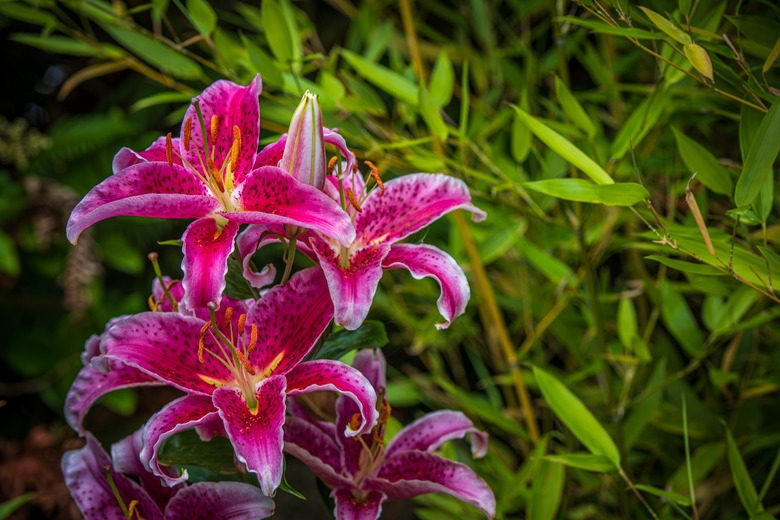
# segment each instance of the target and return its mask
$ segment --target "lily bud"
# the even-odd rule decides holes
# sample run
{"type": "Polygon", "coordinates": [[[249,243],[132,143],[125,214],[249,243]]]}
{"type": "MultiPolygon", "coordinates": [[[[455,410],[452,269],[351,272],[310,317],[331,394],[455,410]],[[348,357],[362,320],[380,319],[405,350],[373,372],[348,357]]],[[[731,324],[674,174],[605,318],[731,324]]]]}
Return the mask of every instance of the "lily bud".
{"type": "Polygon", "coordinates": [[[311,185],[319,189],[323,189],[325,181],[327,166],[324,145],[324,135],[321,111],[317,96],[306,91],[292,118],[282,158],[278,166],[294,176],[300,182],[311,185]]]}

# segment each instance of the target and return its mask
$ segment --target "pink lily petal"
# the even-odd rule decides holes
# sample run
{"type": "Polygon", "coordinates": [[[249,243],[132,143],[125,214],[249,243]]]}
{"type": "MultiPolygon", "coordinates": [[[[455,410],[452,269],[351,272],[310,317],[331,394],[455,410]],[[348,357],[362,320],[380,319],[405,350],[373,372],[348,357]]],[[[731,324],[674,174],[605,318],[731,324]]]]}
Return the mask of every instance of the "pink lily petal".
{"type": "MultiPolygon", "coordinates": [[[[239,126],[241,142],[240,153],[236,164],[231,166],[234,172],[233,185],[239,185],[251,170],[257,150],[259,133],[259,104],[258,97],[262,90],[262,82],[259,73],[248,86],[242,87],[226,80],[218,80],[197,96],[205,124],[210,156],[219,169],[230,156],[234,140],[233,126],[239,126]],[[211,121],[212,115],[218,115],[218,122],[216,146],[212,148],[211,121]]],[[[184,135],[184,128],[187,118],[191,118],[191,137],[189,150],[184,150],[183,145],[179,148],[183,157],[191,164],[202,170],[201,160],[197,154],[203,155],[203,132],[194,106],[190,106],[186,112],[181,135],[184,135]]]]}
{"type": "Polygon", "coordinates": [[[334,515],[337,520],[375,520],[380,517],[382,509],[381,504],[387,498],[382,492],[374,490],[369,491],[346,489],[335,489],[331,494],[336,503],[334,510],[334,515]]]}
{"type": "MultiPolygon", "coordinates": [[[[172,312],[173,309],[167,297],[165,297],[162,286],[160,283],[159,279],[155,278],[152,283],[152,294],[155,301],[159,302],[157,309],[158,312],[172,312]]],[[[184,297],[184,288],[180,280],[174,280],[167,276],[163,276],[163,282],[173,298],[177,303],[181,303],[184,297]]]]}
{"type": "Polygon", "coordinates": [[[77,376],[69,390],[65,402],[64,411],[66,420],[73,429],[83,436],[85,432],[83,425],[83,420],[92,405],[101,397],[110,391],[125,388],[141,386],[159,386],[164,384],[155,378],[133,367],[128,366],[118,361],[110,360],[107,365],[108,371],[98,371],[90,364],[84,366],[77,376]]]}
{"type": "Polygon", "coordinates": [[[330,360],[316,360],[301,363],[294,367],[286,374],[288,395],[295,395],[320,390],[327,390],[339,392],[342,398],[350,398],[356,404],[362,420],[358,428],[354,429],[348,424],[343,433],[349,437],[369,432],[375,426],[378,415],[376,408],[376,392],[368,380],[358,370],[338,361],[330,360]]]}
{"type": "Polygon", "coordinates": [[[188,474],[185,469],[180,476],[174,476],[169,468],[162,468],[157,458],[159,450],[165,441],[176,433],[192,427],[212,421],[217,418],[217,411],[214,407],[209,397],[194,395],[186,395],[171,402],[150,418],[144,426],[143,431],[143,449],[140,454],[141,461],[152,473],[158,476],[169,486],[173,486],[182,482],[188,478],[188,474]]]}
{"type": "MultiPolygon", "coordinates": [[[[337,147],[346,163],[343,172],[348,173],[353,173],[357,171],[357,163],[354,154],[349,150],[343,137],[338,132],[336,128],[332,129],[324,128],[324,141],[337,147]]],[[[359,194],[359,191],[354,192],[359,194]]]]}
{"type": "Polygon", "coordinates": [[[335,437],[329,436],[315,425],[300,418],[288,416],[284,424],[284,451],[305,463],[327,486],[332,488],[337,487],[349,486],[351,481],[342,476],[342,471],[340,459],[340,445],[335,441],[335,437]]]}
{"type": "MultiPolygon", "coordinates": [[[[253,170],[263,166],[278,166],[282,158],[287,141],[288,134],[281,135],[277,141],[267,145],[259,152],[255,159],[253,170]]],[[[324,142],[335,145],[340,151],[342,156],[345,160],[343,170],[345,172],[351,172],[355,170],[356,164],[354,154],[349,150],[343,137],[338,133],[337,129],[330,129],[323,126],[323,132],[324,142]]],[[[359,194],[359,191],[354,192],[359,194]]]]}
{"type": "Polygon", "coordinates": [[[178,165],[169,166],[166,162],[146,162],[131,166],[107,178],[88,193],[73,210],[66,228],[67,239],[75,244],[79,235],[83,230],[97,222],[107,218],[118,216],[139,216],[165,218],[200,218],[221,207],[221,203],[210,192],[205,184],[190,170],[178,165]]]}
{"type": "Polygon", "coordinates": [[[254,306],[248,315],[245,330],[246,343],[249,343],[250,326],[254,323],[257,327],[257,346],[247,357],[258,372],[267,376],[271,374],[285,374],[298,364],[308,353],[333,317],[333,308],[321,269],[314,267],[300,271],[291,277],[286,285],[277,285],[267,292],[254,306]]]}
{"type": "MultiPolygon", "coordinates": [[[[128,167],[141,162],[167,162],[166,143],[166,136],[161,136],[145,150],[142,152],[136,152],[124,146],[115,156],[112,163],[112,170],[115,174],[128,167]]],[[[180,139],[178,137],[171,140],[173,150],[179,150],[179,143],[180,139]]],[[[181,159],[176,154],[172,154],[172,162],[178,165],[182,165],[181,159]]]]}
{"type": "Polygon", "coordinates": [[[261,491],[252,485],[238,482],[199,482],[182,489],[170,502],[165,510],[166,519],[171,520],[256,520],[269,517],[274,513],[274,502],[269,498],[263,495],[261,491]]]}
{"type": "Polygon", "coordinates": [[[431,453],[437,449],[446,442],[453,439],[461,438],[470,433],[472,456],[481,457],[486,454],[488,446],[488,434],[475,428],[472,422],[461,412],[449,410],[440,410],[424,415],[405,427],[391,440],[386,449],[386,457],[390,457],[397,453],[409,450],[425,451],[431,453]]]}
{"type": "Polygon", "coordinates": [[[441,295],[437,301],[437,307],[446,321],[435,325],[437,329],[447,328],[452,320],[464,312],[470,297],[470,288],[465,275],[455,260],[448,254],[434,246],[423,244],[393,244],[383,263],[384,269],[401,268],[407,268],[414,278],[418,280],[427,277],[435,278],[441,289],[441,295]]]}
{"type": "Polygon", "coordinates": [[[313,237],[311,243],[327,280],[329,290],[334,306],[334,317],[336,325],[342,325],[349,330],[356,330],[364,320],[368,313],[382,273],[382,262],[390,250],[390,244],[378,244],[364,247],[350,254],[348,267],[342,267],[338,255],[329,244],[313,237]]]}
{"type": "Polygon", "coordinates": [[[362,204],[362,212],[357,215],[354,225],[361,235],[357,239],[362,244],[398,241],[421,229],[450,211],[464,209],[472,212],[472,219],[478,222],[486,219],[486,213],[473,205],[466,184],[460,180],[444,174],[429,174],[419,173],[402,176],[384,183],[385,193],[381,194],[380,190],[373,190],[362,204]]]}
{"type": "Polygon", "coordinates": [[[278,242],[278,238],[270,234],[262,235],[267,232],[271,231],[277,234],[284,235],[284,226],[271,224],[267,225],[260,224],[250,225],[238,235],[237,246],[242,259],[243,275],[252,286],[259,289],[273,283],[276,275],[276,268],[271,264],[266,265],[259,273],[255,273],[250,266],[250,262],[255,252],[269,243],[278,242]]]}
{"type": "Polygon", "coordinates": [[[274,492],[281,482],[283,467],[283,432],[282,428],[285,418],[285,378],[281,376],[273,376],[257,383],[255,396],[258,403],[257,410],[253,412],[248,408],[246,400],[238,388],[229,386],[220,387],[213,393],[213,402],[219,411],[219,415],[223,420],[227,434],[235,450],[236,457],[246,465],[248,471],[256,472],[262,490],[265,495],[272,496],[274,492]]]}
{"type": "MultiPolygon", "coordinates": [[[[95,438],[88,434],[85,448],[66,452],[62,457],[61,466],[66,485],[86,520],[127,520],[109,484],[104,468],[111,468],[111,460],[95,438]]],[[[137,509],[141,516],[148,520],[163,520],[163,515],[153,500],[143,489],[130,479],[111,469],[111,476],[126,506],[133,500],[138,500],[137,509]]]]}
{"type": "Polygon", "coordinates": [[[140,429],[111,446],[111,458],[116,472],[137,476],[141,485],[159,507],[162,512],[170,500],[182,487],[170,487],[162,485],[160,479],[150,473],[141,461],[140,454],[143,448],[143,433],[140,429]]]}
{"type": "Polygon", "coordinates": [[[253,224],[288,224],[313,229],[337,240],[347,247],[355,238],[354,228],[348,214],[342,210],[340,206],[321,191],[311,186],[300,183],[288,173],[277,167],[267,166],[253,171],[231,194],[238,212],[218,212],[224,217],[237,222],[253,224]]]}
{"type": "Polygon", "coordinates": [[[228,437],[223,423],[221,419],[217,417],[216,419],[210,422],[200,424],[195,427],[195,429],[199,437],[202,441],[207,442],[217,437],[228,437]]]}
{"type": "Polygon", "coordinates": [[[353,367],[366,377],[373,388],[386,388],[386,360],[384,355],[380,349],[361,349],[355,356],[352,363],[353,367]]]}
{"type": "Polygon", "coordinates": [[[279,167],[288,172],[301,183],[313,186],[319,190],[323,188],[326,172],[326,164],[321,109],[316,95],[312,95],[307,89],[292,118],[287,136],[283,157],[279,163],[279,167]]]}
{"type": "Polygon", "coordinates": [[[267,145],[256,155],[252,170],[253,169],[257,169],[263,166],[278,166],[282,158],[286,144],[286,134],[282,134],[280,138],[277,141],[267,145]]]}
{"type": "MultiPolygon", "coordinates": [[[[174,313],[158,313],[146,312],[126,318],[109,328],[104,335],[101,347],[105,349],[106,356],[136,368],[157,379],[189,393],[211,395],[216,385],[233,382],[234,375],[220,362],[208,353],[204,354],[204,363],[200,363],[197,355],[201,328],[204,322],[199,319],[174,313]]],[[[221,352],[219,348],[208,333],[205,337],[205,348],[216,353],[221,352]]]]}
{"type": "Polygon", "coordinates": [[[490,518],[495,516],[496,503],[493,493],[486,483],[468,466],[433,454],[419,451],[404,451],[386,459],[374,479],[366,483],[368,487],[381,489],[389,499],[403,499],[434,492],[446,493],[478,508],[490,518]]]}
{"type": "Polygon", "coordinates": [[[235,238],[238,232],[239,225],[234,222],[227,222],[224,227],[219,225],[214,218],[203,218],[195,221],[189,225],[182,237],[184,258],[181,265],[184,276],[182,282],[184,289],[184,304],[190,309],[214,305],[218,308],[226,285],[225,278],[227,271],[227,260],[235,246],[235,238]]]}
{"type": "Polygon", "coordinates": [[[365,434],[361,436],[351,437],[344,436],[344,432],[349,430],[351,419],[354,415],[360,411],[357,405],[353,400],[339,397],[336,402],[336,421],[335,425],[337,442],[341,445],[342,450],[341,455],[341,462],[344,475],[354,480],[361,472],[366,459],[366,446],[372,446],[373,442],[373,437],[371,433],[365,434]]]}

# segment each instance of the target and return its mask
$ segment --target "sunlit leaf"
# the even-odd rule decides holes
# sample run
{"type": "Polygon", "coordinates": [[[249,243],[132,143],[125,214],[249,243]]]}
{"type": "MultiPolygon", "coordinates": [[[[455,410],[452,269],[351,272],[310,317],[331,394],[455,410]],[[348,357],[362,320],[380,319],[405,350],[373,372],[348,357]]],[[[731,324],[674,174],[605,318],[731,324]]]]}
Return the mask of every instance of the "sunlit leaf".
{"type": "Polygon", "coordinates": [[[709,55],[705,49],[694,43],[689,43],[684,45],[684,53],[693,67],[701,74],[712,81],[713,79],[713,67],[709,55]]]}
{"type": "Polygon", "coordinates": [[[199,65],[191,59],[158,41],[150,37],[133,30],[106,24],[102,27],[118,42],[141,59],[164,70],[168,71],[173,75],[185,79],[193,79],[199,77],[202,73],[199,65]]]}
{"type": "Polygon", "coordinates": [[[530,520],[552,520],[555,516],[557,511],[560,506],[563,490],[565,472],[563,465],[545,461],[539,467],[537,475],[533,483],[530,500],[528,505],[526,518],[530,520]]]}
{"type": "Polygon", "coordinates": [[[595,135],[596,129],[590,118],[570,90],[561,80],[558,76],[555,76],[555,83],[556,95],[566,116],[577,126],[581,129],[590,137],[595,135]]]}
{"type": "Polygon", "coordinates": [[[612,473],[617,469],[611,460],[604,456],[585,453],[566,453],[549,455],[541,458],[544,460],[565,465],[571,467],[601,473],[612,473]]]}
{"type": "Polygon", "coordinates": [[[669,36],[678,42],[684,45],[692,43],[690,36],[669,20],[661,15],[643,6],[639,6],[639,7],[655,26],[669,36]]]}
{"type": "Polygon", "coordinates": [[[341,49],[341,54],[346,60],[359,74],[378,87],[397,99],[414,106],[418,105],[418,87],[404,77],[383,66],[369,60],[359,55],[345,49],[341,49]]]}
{"type": "Polygon", "coordinates": [[[198,32],[204,35],[210,35],[216,27],[217,23],[217,17],[215,11],[206,0],[187,0],[186,4],[188,17],[195,27],[198,32]]]}

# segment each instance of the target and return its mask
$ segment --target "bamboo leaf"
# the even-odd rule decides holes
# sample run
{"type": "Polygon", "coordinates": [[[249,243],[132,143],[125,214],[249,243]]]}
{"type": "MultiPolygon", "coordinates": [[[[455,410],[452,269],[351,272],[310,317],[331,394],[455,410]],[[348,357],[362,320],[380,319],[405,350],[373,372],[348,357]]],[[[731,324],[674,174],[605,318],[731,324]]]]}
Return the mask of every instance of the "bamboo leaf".
{"type": "Polygon", "coordinates": [[[556,378],[540,368],[533,366],[533,371],[540,389],[545,399],[552,409],[561,420],[572,432],[593,454],[605,456],[616,468],[620,468],[620,454],[615,443],[603,427],[581,401],[556,378]]]}
{"type": "Polygon", "coordinates": [[[694,43],[684,44],[684,53],[693,67],[701,74],[712,81],[713,79],[713,67],[709,56],[705,49],[694,43]]]}
{"type": "Polygon", "coordinates": [[[764,117],[752,141],[743,169],[736,186],[735,199],[737,206],[745,206],[751,203],[764,185],[766,177],[772,175],[772,166],[780,150],[780,105],[780,96],[774,102],[768,112],[764,117]]]}
{"type": "Polygon", "coordinates": [[[431,97],[436,107],[441,108],[445,107],[450,102],[453,93],[455,77],[453,66],[450,60],[447,52],[441,52],[436,61],[432,70],[429,88],[431,97]]]}
{"type": "Polygon", "coordinates": [[[754,485],[750,477],[746,466],[731,432],[727,430],[726,434],[728,460],[734,484],[736,488],[741,501],[746,512],[751,516],[764,510],[758,500],[758,496],[754,485]]]}
{"type": "Polygon", "coordinates": [[[46,37],[35,34],[16,33],[10,36],[11,40],[40,49],[51,52],[77,56],[87,56],[91,57],[103,55],[110,47],[121,56],[122,51],[112,46],[107,46],[104,44],[90,44],[67,37],[54,35],[46,37]]]}
{"type": "Polygon", "coordinates": [[[557,511],[560,506],[563,490],[565,472],[563,465],[544,461],[539,467],[537,475],[533,483],[531,494],[527,510],[527,518],[531,520],[552,520],[555,516],[557,511]]]}
{"type": "Polygon", "coordinates": [[[209,35],[215,30],[217,23],[217,16],[214,10],[206,0],[187,0],[186,4],[187,8],[187,12],[185,13],[197,31],[203,35],[209,35]]]}
{"type": "Polygon", "coordinates": [[[640,490],[666,499],[687,507],[691,505],[691,500],[687,497],[678,493],[658,489],[651,486],[640,484],[635,484],[635,487],[640,490]]]}
{"type": "Polygon", "coordinates": [[[348,50],[342,49],[341,54],[354,69],[363,77],[395,98],[414,106],[418,105],[418,87],[404,77],[382,66],[348,50]]]}
{"type": "Polygon", "coordinates": [[[684,297],[667,282],[663,283],[660,293],[660,307],[662,319],[667,328],[688,354],[694,356],[698,354],[704,342],[704,337],[684,297]]]}
{"type": "Polygon", "coordinates": [[[560,454],[548,455],[541,458],[544,460],[565,465],[571,467],[601,473],[611,473],[617,470],[615,466],[607,457],[601,455],[597,455],[586,453],[572,453],[570,454],[560,454]]]}
{"type": "Polygon", "coordinates": [[[19,3],[5,3],[0,3],[0,15],[4,16],[25,22],[52,28],[56,27],[59,23],[56,17],[46,10],[32,8],[19,3]]]}
{"type": "Polygon", "coordinates": [[[598,203],[613,206],[629,206],[649,198],[649,194],[643,186],[635,183],[618,183],[601,185],[593,183],[584,179],[546,179],[546,180],[526,182],[521,184],[525,188],[552,196],[560,199],[591,203],[598,203]]]}
{"type": "Polygon", "coordinates": [[[564,83],[560,80],[559,76],[555,76],[555,83],[556,95],[561,106],[564,112],[571,122],[584,131],[588,137],[592,137],[596,134],[596,129],[590,118],[575,97],[564,83]]]}
{"type": "Polygon", "coordinates": [[[157,67],[168,71],[173,75],[185,79],[193,79],[201,76],[202,72],[198,64],[186,56],[150,37],[130,29],[104,24],[102,28],[118,42],[138,57],[157,67]]]}
{"type": "Polygon", "coordinates": [[[420,114],[431,132],[441,141],[446,140],[448,134],[449,128],[444,122],[440,113],[429,92],[424,86],[420,86],[418,90],[419,94],[419,102],[420,114]]]}
{"type": "Polygon", "coordinates": [[[643,6],[639,6],[639,7],[655,26],[663,32],[681,44],[686,45],[692,43],[690,36],[668,19],[657,13],[643,6]]]}
{"type": "Polygon", "coordinates": [[[698,275],[719,276],[725,275],[726,273],[720,271],[709,265],[701,263],[696,263],[685,261],[654,255],[650,255],[645,258],[655,261],[679,271],[698,275]]]}
{"type": "Polygon", "coordinates": [[[576,276],[569,266],[521,237],[517,237],[518,249],[523,253],[524,257],[546,277],[553,283],[557,285],[565,281],[569,287],[575,287],[577,284],[576,276]]]}
{"type": "Polygon", "coordinates": [[[290,32],[289,27],[284,18],[284,13],[279,3],[275,0],[263,0],[261,10],[262,15],[263,27],[267,40],[272,52],[280,62],[287,64],[293,59],[293,41],[294,35],[290,32]]]}
{"type": "Polygon", "coordinates": [[[57,95],[58,100],[62,100],[70,94],[77,86],[86,81],[122,70],[127,68],[125,64],[119,62],[110,61],[106,62],[102,62],[90,65],[78,71],[72,75],[64,82],[57,95]]]}
{"type": "Polygon", "coordinates": [[[696,173],[696,178],[715,193],[730,195],[733,189],[733,183],[730,172],[718,163],[717,159],[703,146],[678,130],[672,127],[680,155],[691,173],[696,173]]]}
{"type": "Polygon", "coordinates": [[[765,61],[762,70],[765,73],[772,67],[780,54],[780,36],[779,36],[772,49],[765,61]]]}

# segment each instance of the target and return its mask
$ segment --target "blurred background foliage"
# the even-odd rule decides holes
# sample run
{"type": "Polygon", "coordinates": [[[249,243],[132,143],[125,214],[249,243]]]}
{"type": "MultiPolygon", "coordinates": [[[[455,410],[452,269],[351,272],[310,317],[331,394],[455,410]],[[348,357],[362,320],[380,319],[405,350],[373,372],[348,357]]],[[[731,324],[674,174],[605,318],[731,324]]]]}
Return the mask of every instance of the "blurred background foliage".
{"type": "MultiPolygon", "coordinates": [[[[185,223],[125,218],[106,221],[85,232],[75,248],[65,241],[64,224],[74,203],[110,172],[112,155],[123,146],[142,150],[161,134],[176,133],[189,99],[219,77],[245,84],[262,73],[261,145],[278,138],[305,89],[320,94],[325,125],[339,128],[360,160],[372,160],[385,178],[417,171],[444,172],[465,180],[489,220],[477,225],[454,213],[413,238],[442,246],[462,264],[472,285],[469,310],[445,332],[435,331],[437,287],[432,281],[410,283],[408,274],[387,271],[369,317],[387,324],[390,402],[401,425],[432,409],[459,409],[492,435],[488,457],[472,463],[464,445],[446,446],[444,454],[472,465],[496,492],[499,518],[562,519],[614,518],[771,519],[780,514],[780,357],[776,284],[780,277],[780,229],[774,188],[780,137],[780,7],[773,0],[516,0],[327,2],[163,0],[149,2],[25,0],[0,2],[3,68],[0,131],[0,288],[3,326],[0,373],[2,429],[0,492],[19,517],[69,518],[73,508],[57,478],[56,456],[44,463],[39,445],[55,452],[73,440],[60,415],[64,396],[77,370],[84,341],[114,316],[143,311],[153,274],[145,255],[158,251],[164,273],[179,278],[180,251],[156,242],[178,238],[185,223]]],[[[118,391],[92,412],[87,424],[106,443],[126,435],[171,396],[155,392],[118,391]]],[[[480,518],[478,511],[444,495],[428,495],[401,509],[386,508],[387,517],[480,518]]],[[[314,476],[302,472],[289,480],[297,487],[314,476]]]]}

